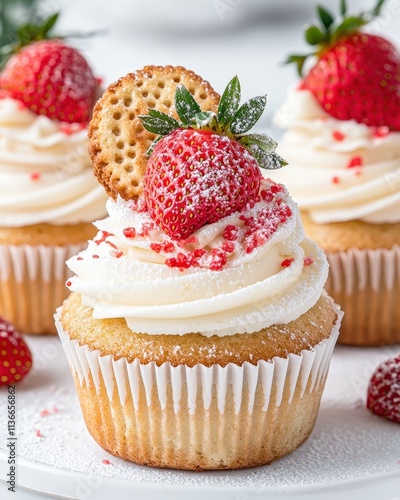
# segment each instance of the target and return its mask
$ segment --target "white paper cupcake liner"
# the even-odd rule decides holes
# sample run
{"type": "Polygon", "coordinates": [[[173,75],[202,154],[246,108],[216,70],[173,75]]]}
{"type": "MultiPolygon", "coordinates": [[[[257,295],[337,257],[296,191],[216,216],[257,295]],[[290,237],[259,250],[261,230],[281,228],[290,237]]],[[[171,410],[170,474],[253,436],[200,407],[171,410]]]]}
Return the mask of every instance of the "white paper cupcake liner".
{"type": "Polygon", "coordinates": [[[53,317],[54,311],[68,295],[68,291],[65,286],[65,282],[71,274],[65,264],[67,259],[86,247],[86,243],[63,246],[0,245],[0,314],[13,323],[21,332],[38,334],[43,333],[55,333],[53,317]]]}
{"type": "Polygon", "coordinates": [[[391,249],[362,250],[356,249],[350,249],[346,251],[329,253],[327,255],[330,265],[330,273],[325,287],[327,291],[342,307],[345,312],[339,342],[347,344],[360,345],[379,345],[396,343],[400,342],[400,246],[395,246],[391,249]]]}
{"type": "Polygon", "coordinates": [[[333,349],[336,342],[343,313],[335,304],[337,320],[329,337],[310,350],[304,350],[299,354],[289,354],[287,358],[276,357],[269,361],[259,361],[256,366],[246,362],[240,366],[231,363],[224,367],[217,365],[209,367],[200,364],[190,367],[184,365],[172,366],[167,361],[158,367],[154,362],[143,364],[136,360],[130,364],[123,358],[116,360],[110,355],[101,356],[100,352],[69,338],[59,320],[59,309],[55,316],[56,326],[74,378],[86,422],[89,430],[98,443],[111,453],[139,463],[188,469],[205,468],[211,469],[244,467],[268,462],[293,450],[305,440],[313,428],[333,349]]]}

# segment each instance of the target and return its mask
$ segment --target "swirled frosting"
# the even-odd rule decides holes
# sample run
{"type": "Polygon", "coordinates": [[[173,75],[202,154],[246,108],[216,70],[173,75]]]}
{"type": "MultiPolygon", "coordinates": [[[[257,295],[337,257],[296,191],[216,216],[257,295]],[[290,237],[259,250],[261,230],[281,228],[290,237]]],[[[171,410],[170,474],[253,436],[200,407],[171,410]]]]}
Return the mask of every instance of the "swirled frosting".
{"type": "Polygon", "coordinates": [[[76,125],[61,124],[44,116],[38,116],[22,106],[19,102],[10,98],[1,98],[0,103],[0,225],[4,227],[16,227],[40,223],[48,223],[56,225],[90,222],[105,215],[104,205],[107,197],[93,175],[90,161],[87,151],[87,131],[76,125]]]}
{"type": "Polygon", "coordinates": [[[157,227],[143,207],[120,199],[107,201],[108,218],[95,223],[99,231],[97,237],[89,243],[88,248],[69,260],[67,264],[75,275],[67,284],[72,291],[81,294],[83,303],[92,308],[94,318],[125,318],[128,326],[137,333],[158,334],[173,334],[200,333],[206,336],[254,332],[273,324],[290,322],[309,310],[318,300],[327,276],[328,267],[324,254],[315,244],[305,238],[298,208],[290,198],[284,187],[263,179],[259,198],[242,212],[237,212],[199,229],[188,240],[174,241],[157,227]]]}
{"type": "Polygon", "coordinates": [[[309,212],[311,218],[317,223],[326,223],[353,220],[360,220],[371,223],[393,223],[400,222],[400,132],[390,132],[385,127],[374,128],[352,121],[341,121],[333,118],[322,109],[310,91],[296,89],[289,92],[288,98],[282,109],[276,114],[275,123],[288,128],[278,146],[279,152],[290,165],[270,175],[273,179],[286,185],[294,199],[298,202],[301,209],[309,212]]]}

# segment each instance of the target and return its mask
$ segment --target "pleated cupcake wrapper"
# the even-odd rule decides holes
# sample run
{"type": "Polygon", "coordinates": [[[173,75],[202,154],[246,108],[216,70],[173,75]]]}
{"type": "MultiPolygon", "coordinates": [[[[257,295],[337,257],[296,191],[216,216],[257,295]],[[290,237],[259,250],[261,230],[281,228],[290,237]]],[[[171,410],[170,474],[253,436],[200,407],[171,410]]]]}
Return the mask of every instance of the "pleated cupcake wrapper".
{"type": "Polygon", "coordinates": [[[64,262],[70,257],[86,247],[87,243],[83,242],[79,244],[60,246],[0,245],[0,314],[13,323],[20,331],[28,333],[55,333],[53,317],[55,309],[59,306],[69,293],[65,286],[65,282],[71,274],[64,262]]]}
{"type": "Polygon", "coordinates": [[[364,250],[352,249],[345,251],[328,253],[327,255],[330,265],[330,272],[325,289],[343,309],[345,313],[342,325],[339,343],[358,345],[378,345],[400,343],[400,247],[396,246],[391,249],[364,250]]]}
{"type": "Polygon", "coordinates": [[[99,445],[114,455],[141,464],[182,469],[233,469],[265,464],[292,451],[305,441],[313,429],[333,349],[338,336],[342,313],[336,305],[337,320],[329,337],[310,350],[304,350],[298,355],[290,354],[287,358],[275,357],[270,362],[260,361],[255,365],[246,362],[241,366],[230,364],[224,367],[217,365],[209,367],[199,364],[191,368],[185,365],[172,366],[167,361],[158,367],[154,362],[142,365],[137,359],[129,364],[125,358],[117,360],[70,339],[68,333],[63,330],[59,317],[60,309],[55,316],[56,324],[73,376],[87,428],[99,445]]]}
{"type": "Polygon", "coordinates": [[[93,382],[98,392],[103,382],[109,399],[112,402],[117,391],[119,402],[123,407],[129,392],[132,396],[135,410],[139,409],[141,388],[145,393],[147,406],[152,406],[155,386],[162,411],[171,402],[176,414],[180,411],[182,403],[182,387],[186,388],[187,401],[183,404],[187,405],[191,414],[195,413],[200,392],[203,406],[207,410],[210,406],[214,386],[217,396],[217,403],[220,413],[224,413],[226,394],[230,385],[233,390],[233,395],[236,415],[242,410],[243,393],[247,391],[247,412],[253,412],[254,398],[257,387],[261,384],[265,400],[261,410],[266,411],[271,403],[271,393],[276,394],[273,403],[280,407],[285,387],[288,385],[290,393],[289,404],[299,383],[301,385],[301,398],[308,386],[310,393],[325,381],[333,349],[338,336],[342,313],[339,307],[334,305],[338,318],[329,338],[322,341],[311,350],[303,350],[299,355],[289,354],[287,358],[275,357],[270,361],[259,361],[256,366],[246,362],[241,366],[230,363],[224,367],[217,365],[209,367],[199,364],[192,367],[181,365],[175,367],[166,362],[159,366],[154,362],[142,365],[137,359],[130,363],[124,358],[115,361],[112,355],[102,356],[98,350],[90,350],[87,346],[70,339],[68,335],[63,329],[59,319],[59,309],[55,315],[56,325],[72,372],[78,379],[80,384],[88,386],[93,382]],[[168,398],[168,387],[171,387],[172,401],[168,398]]]}

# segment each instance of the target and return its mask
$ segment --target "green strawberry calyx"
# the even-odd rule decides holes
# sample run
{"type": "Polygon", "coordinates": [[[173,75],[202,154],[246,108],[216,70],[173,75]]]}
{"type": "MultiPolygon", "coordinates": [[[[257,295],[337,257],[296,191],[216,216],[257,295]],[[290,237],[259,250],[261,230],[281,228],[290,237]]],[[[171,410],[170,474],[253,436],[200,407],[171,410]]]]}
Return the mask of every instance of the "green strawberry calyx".
{"type": "Polygon", "coordinates": [[[152,144],[146,154],[150,156],[157,142],[175,130],[189,128],[193,129],[208,130],[219,135],[224,135],[238,142],[254,156],[261,168],[270,169],[278,169],[288,164],[275,151],[277,144],[273,139],[262,133],[247,133],[257,122],[264,111],[267,101],[266,96],[258,96],[251,99],[240,106],[241,94],[240,83],[236,75],[228,84],[221,97],[217,113],[209,111],[202,111],[198,103],[184,85],[178,84],[175,95],[175,109],[179,120],[154,109],[150,109],[148,114],[140,116],[144,127],[150,132],[159,135],[152,144]]]}
{"type": "Polygon", "coordinates": [[[15,40],[10,43],[0,47],[0,69],[3,69],[7,62],[13,55],[18,53],[23,47],[42,40],[63,40],[67,38],[88,38],[103,33],[100,31],[95,31],[83,33],[72,33],[62,36],[53,34],[53,29],[59,19],[60,13],[57,12],[44,19],[40,22],[36,24],[29,22],[22,25],[16,30],[15,36],[15,40]]]}
{"type": "Polygon", "coordinates": [[[375,6],[369,11],[363,12],[358,15],[347,15],[347,9],[346,0],[340,0],[340,18],[335,20],[334,15],[327,9],[319,5],[315,8],[321,25],[312,25],[307,28],[305,32],[305,39],[311,46],[316,47],[316,50],[308,54],[298,54],[290,55],[285,62],[285,64],[296,63],[299,76],[302,76],[305,61],[311,56],[319,56],[339,41],[348,37],[362,28],[375,18],[379,16],[385,0],[378,0],[375,6]]]}
{"type": "Polygon", "coordinates": [[[41,23],[36,24],[29,22],[22,25],[16,30],[16,40],[0,48],[0,68],[3,68],[10,57],[21,50],[25,46],[37,41],[54,38],[60,38],[58,37],[52,37],[50,34],[59,17],[59,13],[55,13],[41,22],[41,23]]]}

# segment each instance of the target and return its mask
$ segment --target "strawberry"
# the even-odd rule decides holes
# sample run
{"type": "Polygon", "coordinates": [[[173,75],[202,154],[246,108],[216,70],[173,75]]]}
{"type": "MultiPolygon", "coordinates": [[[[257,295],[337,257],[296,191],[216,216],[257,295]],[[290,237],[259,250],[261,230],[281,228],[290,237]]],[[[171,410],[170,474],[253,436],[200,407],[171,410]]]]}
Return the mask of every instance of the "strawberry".
{"type": "MultiPolygon", "coordinates": [[[[317,56],[317,61],[302,81],[300,88],[310,90],[323,109],[334,118],[341,120],[353,120],[371,127],[387,127],[391,130],[400,130],[400,53],[389,41],[379,36],[365,33],[359,30],[380,13],[384,0],[380,0],[372,11],[356,16],[346,17],[346,3],[342,0],[341,5],[341,20],[337,24],[330,12],[318,5],[317,10],[322,26],[310,26],[306,32],[306,40],[318,49],[311,55],[317,56]]],[[[287,62],[296,62],[300,75],[307,55],[295,55],[289,57],[287,62]]]]}
{"type": "Polygon", "coordinates": [[[151,216],[168,235],[175,239],[185,239],[193,232],[207,223],[217,222],[219,219],[243,208],[251,198],[257,195],[260,187],[261,173],[256,159],[247,152],[241,144],[225,136],[221,136],[205,130],[177,129],[157,144],[147,166],[144,191],[147,202],[147,208],[151,216]]]}
{"type": "Polygon", "coordinates": [[[148,115],[140,116],[146,129],[153,133],[166,135],[157,139],[149,149],[149,158],[144,179],[144,198],[149,214],[162,230],[172,238],[178,240],[186,239],[195,231],[206,224],[216,222],[222,218],[242,209],[257,198],[259,193],[261,177],[259,166],[272,169],[281,167],[287,163],[274,152],[277,144],[270,138],[262,134],[245,134],[257,122],[265,108],[266,98],[262,96],[251,99],[240,107],[240,84],[236,76],[228,85],[221,99],[217,114],[210,112],[202,112],[199,106],[187,89],[182,84],[177,87],[175,102],[176,111],[181,121],[155,110],[150,110],[148,115]]]}
{"type": "Polygon", "coordinates": [[[0,385],[11,385],[23,379],[31,369],[32,363],[32,357],[28,347],[19,333],[15,329],[13,325],[4,319],[0,317],[0,385]]]}
{"type": "Polygon", "coordinates": [[[91,70],[83,56],[74,48],[70,47],[60,40],[40,40],[54,24],[57,14],[45,22],[45,27],[32,27],[42,31],[34,37],[34,43],[28,37],[28,45],[18,44],[3,70],[0,76],[0,89],[21,102],[34,113],[38,115],[44,115],[52,119],[70,123],[84,123],[89,120],[92,108],[95,100],[98,84],[91,70]]]}
{"type": "Polygon", "coordinates": [[[382,416],[390,420],[400,423],[400,355],[387,360],[379,365],[372,377],[369,384],[367,395],[367,408],[377,415],[382,416]]]}

